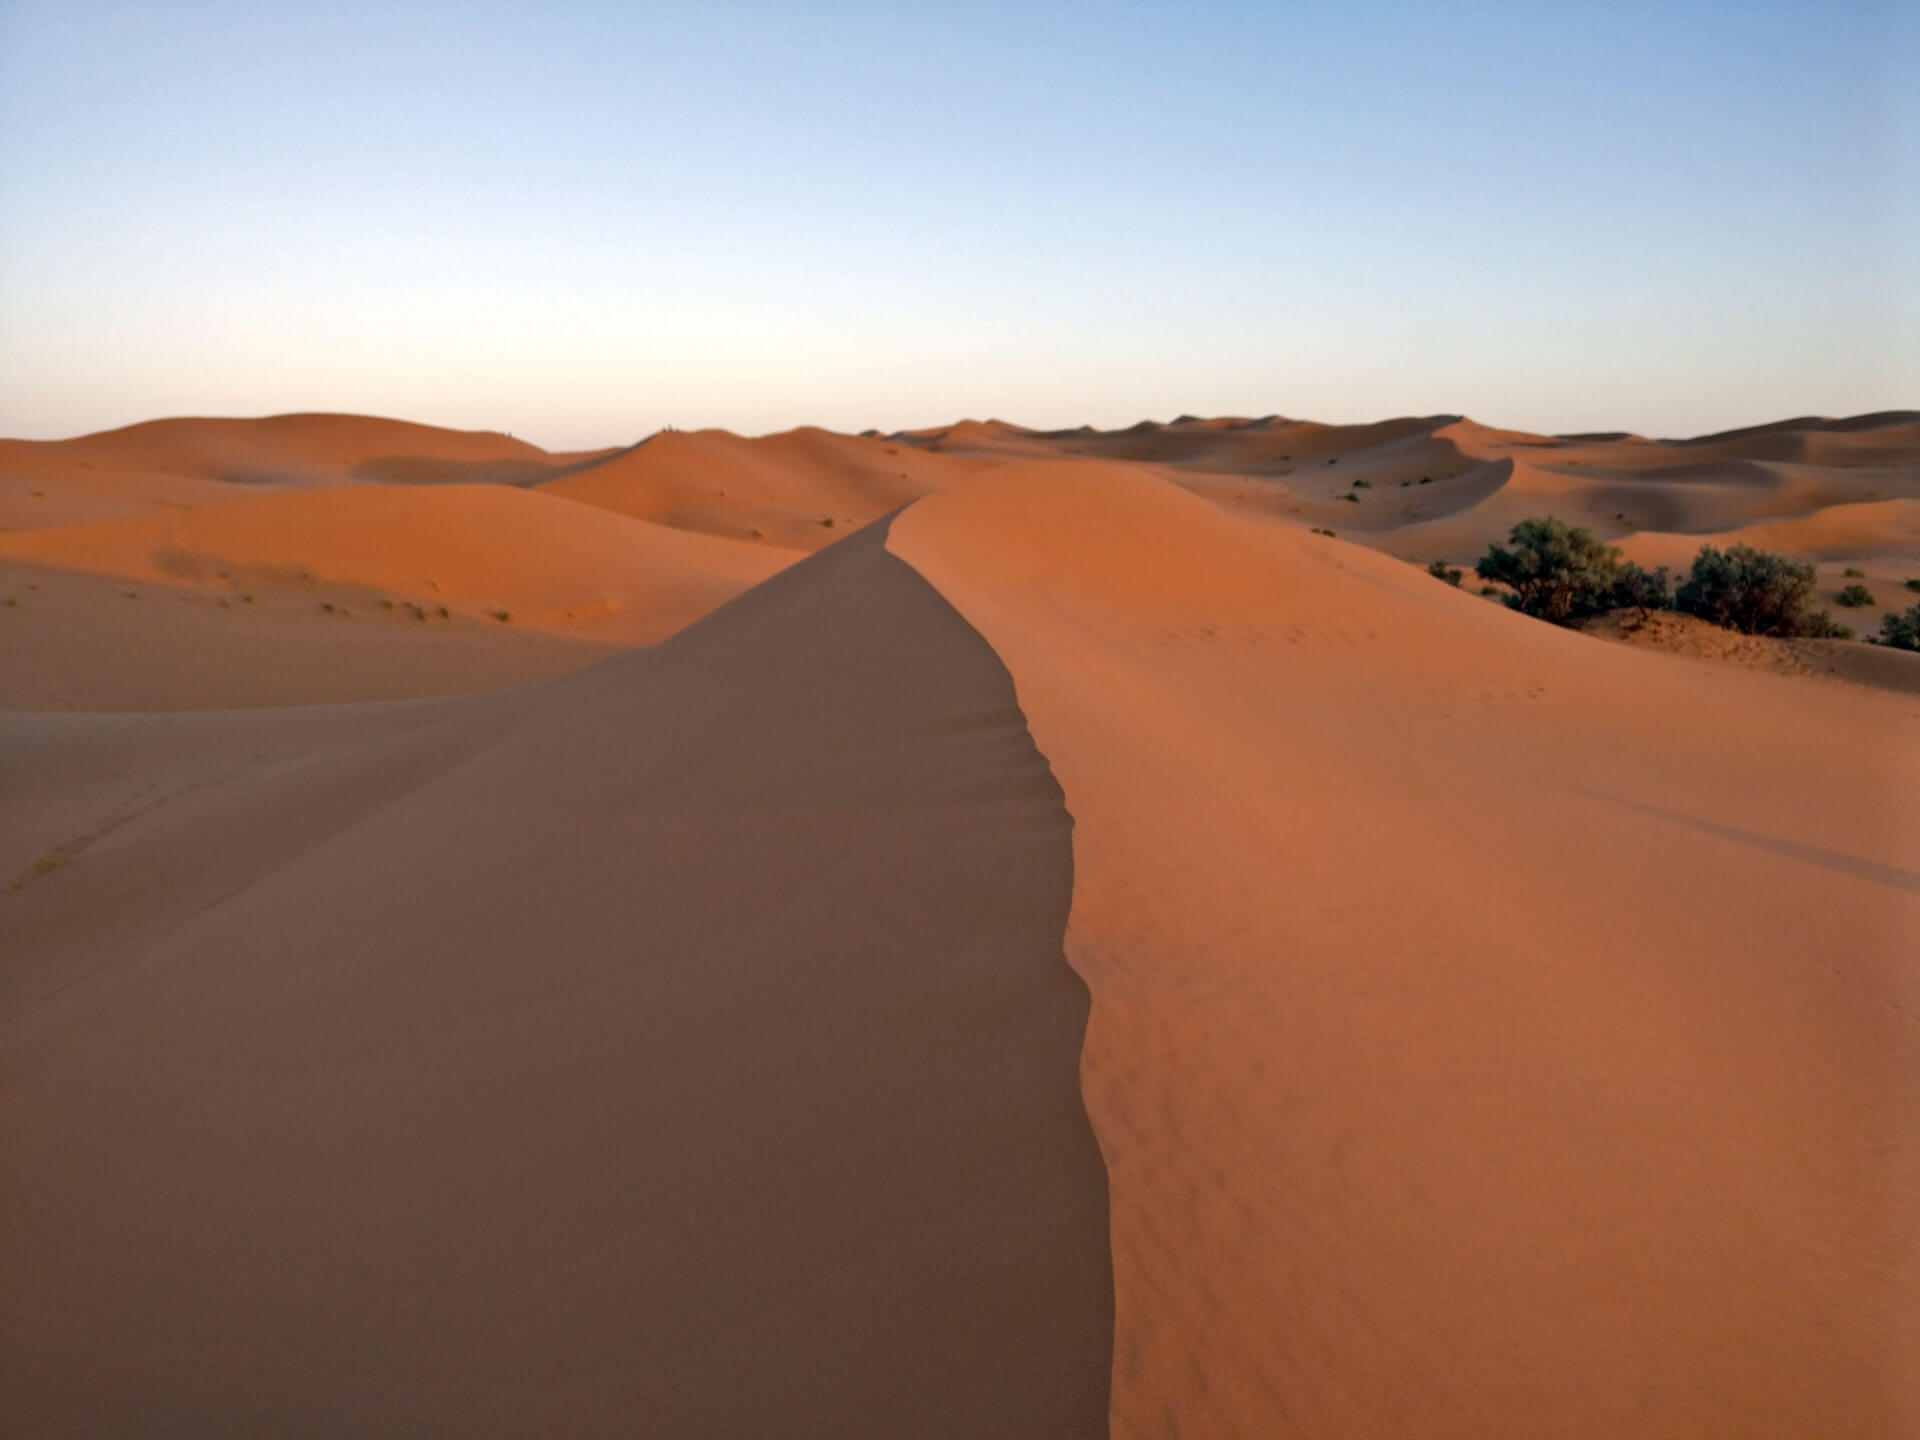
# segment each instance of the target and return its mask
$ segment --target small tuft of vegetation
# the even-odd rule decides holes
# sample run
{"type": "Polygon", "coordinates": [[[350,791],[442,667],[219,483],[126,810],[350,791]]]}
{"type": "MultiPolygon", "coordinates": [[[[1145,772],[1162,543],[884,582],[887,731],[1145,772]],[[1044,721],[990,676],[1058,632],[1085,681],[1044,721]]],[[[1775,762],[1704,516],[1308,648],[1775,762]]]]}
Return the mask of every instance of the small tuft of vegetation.
{"type": "Polygon", "coordinates": [[[1325,536],[1329,538],[1336,538],[1336,532],[1329,528],[1313,527],[1311,533],[1325,536]]]}
{"type": "Polygon", "coordinates": [[[318,604],[320,609],[323,613],[332,614],[337,613],[337,607],[332,601],[323,601],[318,604]]]}
{"type": "Polygon", "coordinates": [[[8,596],[4,602],[7,607],[12,608],[17,608],[18,602],[16,597],[8,596]]]}
{"type": "Polygon", "coordinates": [[[1836,595],[1836,603],[1845,608],[1857,608],[1874,604],[1874,597],[1865,585],[1856,582],[1846,586],[1836,595]]]}
{"type": "Polygon", "coordinates": [[[1431,476],[1421,476],[1418,482],[1421,485],[1425,485],[1433,483],[1431,476]]]}
{"type": "Polygon", "coordinates": [[[1436,559],[1427,566],[1427,573],[1431,576],[1455,587],[1460,586],[1464,572],[1458,567],[1450,567],[1444,559],[1436,559]]]}
{"type": "Polygon", "coordinates": [[[497,622],[506,623],[511,620],[511,612],[505,609],[496,609],[488,612],[497,622]]]}
{"type": "Polygon", "coordinates": [[[451,619],[451,613],[448,606],[443,604],[436,607],[438,616],[443,619],[451,619]]]}
{"type": "Polygon", "coordinates": [[[1350,491],[1337,497],[1339,500],[1351,503],[1359,504],[1360,502],[1358,495],[1350,491]]]}
{"type": "Polygon", "coordinates": [[[1491,598],[1498,598],[1504,593],[1499,587],[1491,585],[1482,585],[1478,592],[1482,597],[1491,598]]]}
{"type": "Polygon", "coordinates": [[[34,859],[9,885],[9,891],[17,891],[32,881],[61,868],[73,858],[73,852],[64,845],[45,852],[34,859]]]}
{"type": "Polygon", "coordinates": [[[1330,457],[1327,461],[1327,465],[1336,465],[1338,462],[1338,457],[1330,457]]]}
{"type": "Polygon", "coordinates": [[[817,523],[826,528],[832,528],[835,524],[834,518],[830,516],[825,516],[817,523]]]}
{"type": "Polygon", "coordinates": [[[1848,567],[1843,570],[1843,578],[1865,578],[1865,572],[1858,568],[1852,567],[1848,567]]]}
{"type": "Polygon", "coordinates": [[[1353,488],[1371,488],[1371,482],[1364,478],[1357,478],[1352,481],[1353,488]]]}
{"type": "Polygon", "coordinates": [[[1916,593],[1920,593],[1920,578],[1908,578],[1905,582],[1905,588],[1916,593]]]}

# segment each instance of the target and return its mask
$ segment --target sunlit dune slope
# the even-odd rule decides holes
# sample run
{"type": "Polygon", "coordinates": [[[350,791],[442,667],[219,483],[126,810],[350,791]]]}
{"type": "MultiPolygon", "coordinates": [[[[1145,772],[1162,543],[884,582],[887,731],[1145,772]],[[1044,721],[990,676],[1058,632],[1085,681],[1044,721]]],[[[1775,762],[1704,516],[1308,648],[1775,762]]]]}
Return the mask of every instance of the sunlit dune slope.
{"type": "Polygon", "coordinates": [[[273,587],[160,586],[0,560],[0,711],[188,711],[241,707],[330,704],[472,692],[550,679],[593,663],[625,646],[449,609],[449,614],[353,586],[317,581],[273,587]]]}
{"type": "Polygon", "coordinates": [[[151,583],[239,591],[296,588],[330,582],[406,599],[436,617],[440,606],[634,644],[660,638],[792,561],[795,553],[670,529],[542,493],[497,485],[349,486],[244,495],[207,505],[68,528],[0,536],[0,558],[151,583]]]}
{"type": "Polygon", "coordinates": [[[800,550],[815,550],[942,484],[979,469],[978,463],[923,452],[907,445],[870,436],[847,436],[811,427],[757,438],[743,438],[724,431],[662,431],[636,447],[544,484],[546,492],[681,529],[757,541],[800,550]]]}
{"type": "Polygon", "coordinates": [[[533,483],[602,453],[555,455],[501,433],[457,431],[376,417],[330,414],[293,414],[260,419],[186,418],[160,420],[58,442],[0,440],[0,530],[69,524],[220,498],[227,486],[287,486],[358,483],[533,483]]]}
{"type": "MultiPolygon", "coordinates": [[[[1411,417],[1362,425],[1328,425],[1279,417],[1145,422],[1119,431],[1033,431],[999,422],[973,422],[896,437],[931,452],[997,460],[1086,458],[1125,461],[1228,508],[1335,532],[1406,559],[1470,562],[1523,519],[1549,513],[1613,541],[1645,530],[1711,537],[1747,527],[1813,517],[1826,508],[1920,500],[1920,420],[1907,411],[1839,420],[1796,420],[1692,440],[1651,440],[1631,435],[1555,437],[1498,429],[1456,416],[1411,417]]],[[[1800,550],[1791,527],[1771,537],[1779,549],[1800,550]]]]}
{"type": "Polygon", "coordinates": [[[1074,817],[1075,882],[1066,953],[1094,993],[1081,1082],[1110,1176],[1116,1299],[1113,1435],[1897,1435],[1920,1428],[1920,1129],[1912,939],[1920,930],[1920,700],[1634,651],[1528,620],[1364,549],[1234,517],[1126,467],[1012,465],[925,499],[895,520],[888,544],[943,592],[1001,655],[1074,817]]]}
{"type": "Polygon", "coordinates": [[[1070,821],[994,653],[873,531],[802,563],[668,641],[545,686],[461,700],[170,717],[0,717],[0,858],[21,883],[0,894],[0,1093],[9,1150],[0,1174],[0,1430],[23,1435],[685,1436],[856,1435],[1091,1437],[1104,1434],[1113,1318],[1104,1176],[1076,1083],[1087,996],[1059,949],[1071,890],[1070,821]]]}

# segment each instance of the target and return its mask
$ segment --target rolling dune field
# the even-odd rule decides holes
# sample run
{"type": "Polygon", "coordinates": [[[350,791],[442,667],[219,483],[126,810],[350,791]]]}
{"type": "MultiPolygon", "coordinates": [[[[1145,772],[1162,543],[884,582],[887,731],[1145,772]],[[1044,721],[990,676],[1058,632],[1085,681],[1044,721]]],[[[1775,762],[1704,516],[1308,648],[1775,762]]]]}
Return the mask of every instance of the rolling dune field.
{"type": "Polygon", "coordinates": [[[1785,421],[1698,439],[1526,435],[1444,415],[1335,426],[1269,416],[1048,432],[981,420],[893,434],[662,432],[631,446],[554,454],[512,437],[337,415],[159,421],[63,442],[0,441],[0,1424],[21,1436],[1901,1436],[1920,1430],[1920,656],[1850,640],[1764,640],[1674,615],[1561,629],[1477,594],[1471,563],[1523,517],[1557,515],[1645,563],[1683,571],[1701,544],[1751,543],[1815,565],[1818,596],[1865,636],[1920,599],[1920,413],[1785,421]]]}

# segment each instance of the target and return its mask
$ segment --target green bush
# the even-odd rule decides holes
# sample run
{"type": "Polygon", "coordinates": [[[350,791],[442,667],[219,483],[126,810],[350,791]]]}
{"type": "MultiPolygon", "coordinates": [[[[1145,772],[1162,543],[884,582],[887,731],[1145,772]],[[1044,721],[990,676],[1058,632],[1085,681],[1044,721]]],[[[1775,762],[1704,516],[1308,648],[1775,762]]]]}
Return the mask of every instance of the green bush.
{"type": "Polygon", "coordinates": [[[1461,583],[1463,572],[1459,567],[1449,567],[1444,560],[1435,559],[1427,568],[1427,574],[1457,588],[1461,583]]]}
{"type": "Polygon", "coordinates": [[[1643,621],[1649,611],[1671,609],[1672,601],[1667,568],[1663,565],[1650,572],[1632,562],[1624,562],[1619,565],[1608,597],[1611,607],[1633,609],[1643,621]]]}
{"type": "Polygon", "coordinates": [[[1920,605],[1915,605],[1904,612],[1886,614],[1881,621],[1881,643],[1893,648],[1910,651],[1920,651],[1920,605]]]}
{"type": "Polygon", "coordinates": [[[1599,541],[1588,531],[1550,517],[1522,520],[1510,530],[1509,548],[1495,545],[1474,566],[1479,578],[1505,585],[1514,592],[1506,603],[1522,612],[1560,624],[1570,624],[1610,608],[1612,591],[1619,574],[1618,551],[1599,541]]]}
{"type": "Polygon", "coordinates": [[[1865,585],[1854,583],[1846,586],[1838,594],[1835,601],[1844,608],[1856,608],[1874,604],[1874,597],[1865,585]]]}
{"type": "Polygon", "coordinates": [[[1675,595],[1676,608],[1721,626],[1749,634],[1781,637],[1833,635],[1839,628],[1823,613],[1807,609],[1814,588],[1814,567],[1744,545],[1734,545],[1723,551],[1704,545],[1675,595]]]}
{"type": "Polygon", "coordinates": [[[1909,591],[1920,592],[1920,578],[1910,578],[1905,581],[1905,586],[1909,591]]]}
{"type": "Polygon", "coordinates": [[[1843,578],[1856,578],[1865,579],[1865,571],[1855,567],[1846,567],[1843,571],[1843,578]]]}

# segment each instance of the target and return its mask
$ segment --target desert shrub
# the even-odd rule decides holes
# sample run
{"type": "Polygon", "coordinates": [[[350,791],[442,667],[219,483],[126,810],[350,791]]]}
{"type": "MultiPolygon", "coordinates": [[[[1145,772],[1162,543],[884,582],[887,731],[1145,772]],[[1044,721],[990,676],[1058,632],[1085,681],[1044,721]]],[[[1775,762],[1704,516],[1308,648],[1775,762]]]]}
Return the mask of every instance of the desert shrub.
{"type": "Polygon", "coordinates": [[[1432,477],[1428,476],[1422,476],[1418,483],[1424,485],[1432,483],[1432,477]]]}
{"type": "Polygon", "coordinates": [[[1371,488],[1371,482],[1364,478],[1357,478],[1352,481],[1353,488],[1371,488]]]}
{"type": "Polygon", "coordinates": [[[1865,572],[1858,568],[1852,567],[1848,567],[1843,570],[1843,578],[1865,578],[1865,572]]]}
{"type": "Polygon", "coordinates": [[[1336,497],[1340,500],[1357,504],[1360,503],[1358,495],[1350,491],[1336,497]]]}
{"type": "Polygon", "coordinates": [[[505,609],[496,609],[489,612],[496,621],[503,623],[509,622],[511,618],[511,612],[505,609]]]}
{"type": "Polygon", "coordinates": [[[1704,545],[1675,595],[1676,608],[1722,626],[1749,634],[1773,636],[1830,635],[1837,628],[1823,612],[1809,612],[1808,605],[1814,586],[1814,567],[1744,545],[1734,545],[1723,551],[1704,545]]]}
{"type": "Polygon", "coordinates": [[[1513,591],[1507,602],[1512,608],[1559,624],[1570,624],[1611,607],[1612,590],[1619,573],[1617,551],[1597,540],[1590,532],[1550,517],[1522,520],[1510,530],[1509,547],[1492,546],[1474,567],[1479,578],[1505,585],[1513,591]]]}
{"type": "Polygon", "coordinates": [[[1444,560],[1436,559],[1427,568],[1427,574],[1457,588],[1461,583],[1463,572],[1459,567],[1450,567],[1444,560]]]}
{"type": "Polygon", "coordinates": [[[1884,615],[1881,622],[1881,642],[1893,648],[1910,651],[1920,651],[1920,605],[1916,605],[1903,612],[1884,615]]]}
{"type": "Polygon", "coordinates": [[[1632,562],[1619,563],[1608,597],[1612,607],[1632,609],[1642,621],[1649,611],[1670,609],[1673,605],[1666,566],[1649,571],[1632,562]]]}
{"type": "Polygon", "coordinates": [[[1800,636],[1806,638],[1852,639],[1856,633],[1852,627],[1833,621],[1825,610],[1803,615],[1800,636]]]}
{"type": "Polygon", "coordinates": [[[1311,533],[1325,536],[1329,538],[1336,538],[1336,532],[1330,528],[1313,527],[1311,533]]]}
{"type": "Polygon", "coordinates": [[[1482,585],[1478,593],[1483,597],[1495,598],[1500,597],[1503,593],[1499,587],[1491,585],[1482,585]]]}
{"type": "Polygon", "coordinates": [[[1874,598],[1866,586],[1856,582],[1843,588],[1836,597],[1836,602],[1844,608],[1856,608],[1874,604],[1874,598]]]}
{"type": "Polygon", "coordinates": [[[1905,581],[1905,586],[1909,591],[1920,592],[1920,578],[1910,578],[1905,581]]]}

